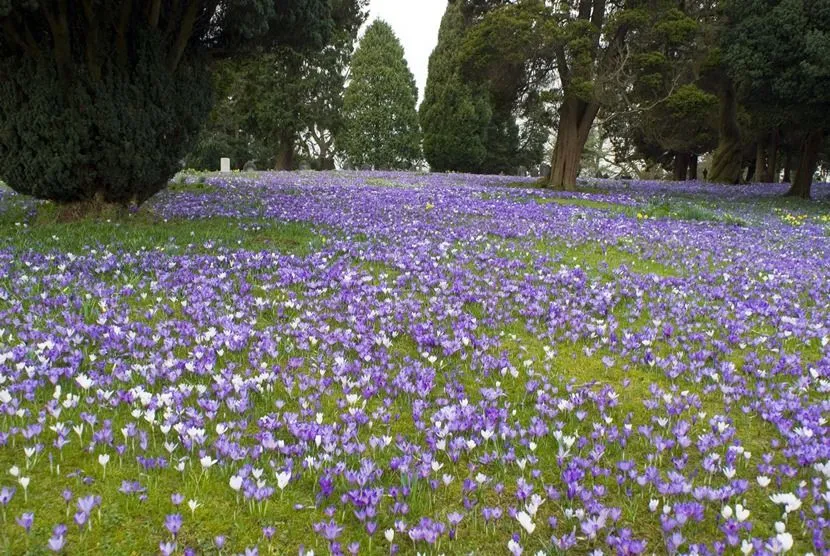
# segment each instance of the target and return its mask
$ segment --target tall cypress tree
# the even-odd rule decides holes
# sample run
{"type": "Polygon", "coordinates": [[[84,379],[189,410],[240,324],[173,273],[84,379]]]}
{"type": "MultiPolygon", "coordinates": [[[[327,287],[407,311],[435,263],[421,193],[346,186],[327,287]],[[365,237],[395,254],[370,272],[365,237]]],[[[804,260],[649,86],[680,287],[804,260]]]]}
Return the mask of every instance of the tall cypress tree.
{"type": "Polygon", "coordinates": [[[423,132],[424,156],[434,171],[460,171],[476,173],[481,172],[487,155],[487,134],[491,116],[491,109],[487,92],[483,87],[470,84],[462,79],[458,54],[468,27],[460,3],[450,2],[443,17],[438,38],[438,43],[429,60],[429,69],[424,99],[420,109],[420,119],[423,132]]]}
{"type": "Polygon", "coordinates": [[[410,169],[421,158],[420,131],[416,107],[418,95],[414,77],[405,60],[404,49],[388,23],[378,19],[367,29],[352,59],[351,78],[344,97],[344,111],[345,127],[340,144],[350,162],[357,167],[369,166],[375,169],[410,169]]]}

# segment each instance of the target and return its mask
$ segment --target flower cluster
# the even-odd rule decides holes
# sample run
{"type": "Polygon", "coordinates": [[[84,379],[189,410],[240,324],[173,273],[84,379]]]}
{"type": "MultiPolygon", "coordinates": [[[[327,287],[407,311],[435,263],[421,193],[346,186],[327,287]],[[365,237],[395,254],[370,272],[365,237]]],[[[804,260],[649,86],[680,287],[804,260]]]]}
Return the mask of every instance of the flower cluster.
{"type": "Polygon", "coordinates": [[[570,193],[566,204],[552,191],[507,186],[512,178],[388,173],[286,173],[213,177],[203,190],[166,191],[146,209],[163,221],[208,220],[236,230],[239,237],[266,236],[284,221],[308,227],[318,238],[305,251],[173,238],[169,244],[128,248],[91,238],[83,251],[61,248],[61,237],[38,243],[30,226],[0,245],[0,526],[9,551],[181,553],[230,552],[293,554],[453,553],[708,554],[830,553],[830,239],[821,222],[800,218],[797,226],[748,204],[751,192],[691,184],[680,192],[720,201],[749,225],[635,216],[654,194],[672,198],[672,191],[650,183],[606,184],[608,193],[570,193]]]}

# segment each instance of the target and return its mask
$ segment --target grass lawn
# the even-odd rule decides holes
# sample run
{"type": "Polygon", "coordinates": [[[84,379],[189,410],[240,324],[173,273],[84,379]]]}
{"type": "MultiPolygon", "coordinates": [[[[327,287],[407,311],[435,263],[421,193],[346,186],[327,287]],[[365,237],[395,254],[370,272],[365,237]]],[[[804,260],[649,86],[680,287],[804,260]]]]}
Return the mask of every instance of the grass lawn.
{"type": "Polygon", "coordinates": [[[591,189],[566,196],[489,176],[306,172],[192,178],[169,188],[136,212],[68,220],[60,207],[0,192],[0,550],[10,554],[260,553],[459,554],[551,554],[826,553],[830,548],[830,222],[825,203],[793,203],[711,191],[654,195],[651,185],[591,189]]]}

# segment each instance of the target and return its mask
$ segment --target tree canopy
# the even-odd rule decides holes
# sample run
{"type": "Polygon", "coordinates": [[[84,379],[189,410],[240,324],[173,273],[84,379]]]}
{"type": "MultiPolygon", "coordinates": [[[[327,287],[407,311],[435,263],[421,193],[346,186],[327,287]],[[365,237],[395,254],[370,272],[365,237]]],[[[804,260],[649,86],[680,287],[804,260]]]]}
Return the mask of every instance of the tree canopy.
{"type": "Polygon", "coordinates": [[[218,164],[218,147],[224,148],[234,167],[241,168],[248,160],[254,160],[258,168],[295,169],[298,164],[298,157],[307,158],[314,168],[334,168],[334,139],[343,126],[342,108],[346,74],[358,30],[365,20],[367,0],[332,0],[332,30],[325,44],[320,48],[301,50],[288,47],[260,51],[240,59],[225,60],[217,64],[215,86],[218,93],[218,100],[196,147],[188,158],[188,163],[199,168],[215,169],[218,164]]]}
{"type": "Polygon", "coordinates": [[[404,50],[389,24],[381,20],[375,20],[366,30],[352,59],[350,80],[345,93],[343,107],[345,121],[341,145],[350,163],[357,167],[370,167],[374,169],[411,169],[421,158],[421,136],[416,108],[418,93],[414,78],[406,63],[404,50]]]}
{"type": "Polygon", "coordinates": [[[830,0],[730,0],[725,7],[728,20],[723,37],[723,59],[735,84],[739,101],[759,120],[765,121],[769,127],[784,127],[799,129],[799,161],[790,192],[793,196],[810,197],[810,188],[827,131],[830,127],[830,0]]]}
{"type": "Polygon", "coordinates": [[[0,177],[13,188],[42,198],[64,201],[98,200],[121,203],[141,203],[164,186],[192,145],[212,103],[208,58],[229,58],[254,48],[311,47],[322,45],[332,31],[331,6],[329,0],[248,0],[244,2],[208,0],[134,2],[130,0],[0,0],[0,177]]]}
{"type": "Polygon", "coordinates": [[[424,99],[420,108],[420,121],[423,132],[423,142],[424,156],[434,171],[459,171],[477,173],[483,170],[488,154],[487,135],[492,113],[488,92],[483,86],[473,84],[463,78],[458,54],[469,26],[459,3],[450,2],[443,17],[438,37],[438,43],[431,55],[424,99]]]}

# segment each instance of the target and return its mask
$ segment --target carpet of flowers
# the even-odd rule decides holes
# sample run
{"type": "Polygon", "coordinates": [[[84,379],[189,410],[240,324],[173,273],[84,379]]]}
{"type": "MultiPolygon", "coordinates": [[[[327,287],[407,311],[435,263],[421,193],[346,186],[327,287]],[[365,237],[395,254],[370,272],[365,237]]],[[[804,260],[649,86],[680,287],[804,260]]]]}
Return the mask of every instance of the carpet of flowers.
{"type": "Polygon", "coordinates": [[[31,221],[36,205],[0,191],[0,216],[15,214],[0,242],[0,547],[8,553],[485,554],[829,554],[830,542],[830,246],[826,202],[773,206],[782,186],[728,187],[594,182],[572,195],[515,186],[515,178],[450,175],[309,173],[209,178],[168,189],[132,218],[154,218],[152,239],[131,236],[131,222],[101,222],[85,237],[70,239],[72,224],[43,235],[31,221]],[[286,228],[294,237],[276,241],[286,228]]]}

